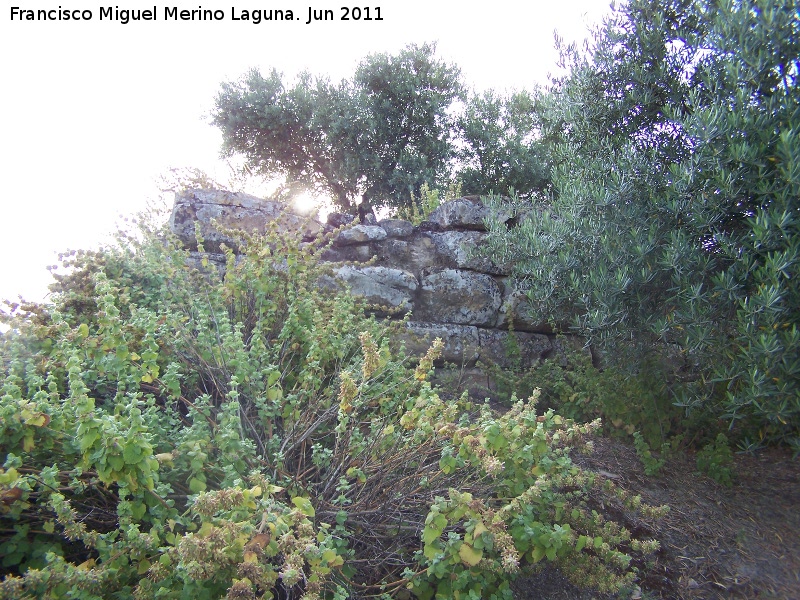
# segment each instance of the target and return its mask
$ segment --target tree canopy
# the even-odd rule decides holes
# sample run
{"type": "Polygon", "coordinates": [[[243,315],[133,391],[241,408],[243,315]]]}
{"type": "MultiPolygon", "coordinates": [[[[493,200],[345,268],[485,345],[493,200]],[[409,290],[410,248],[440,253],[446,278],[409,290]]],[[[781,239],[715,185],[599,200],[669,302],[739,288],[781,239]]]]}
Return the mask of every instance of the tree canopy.
{"type": "Polygon", "coordinates": [[[543,139],[550,142],[553,191],[546,209],[532,210],[523,203],[521,225],[513,230],[494,222],[492,251],[514,263],[517,281],[526,288],[533,308],[553,320],[572,323],[573,328],[597,344],[616,347],[615,356],[632,356],[618,350],[679,350],[690,370],[691,385],[675,386],[676,400],[688,408],[710,409],[733,425],[748,422],[745,435],[755,440],[782,439],[799,445],[800,413],[800,291],[798,287],[800,168],[800,94],[798,88],[800,33],[795,2],[788,0],[717,2],[706,0],[630,0],[597,33],[589,52],[563,48],[569,74],[556,81],[538,104],[543,139]]]}
{"type": "Polygon", "coordinates": [[[457,152],[459,163],[458,179],[465,194],[492,194],[505,195],[515,192],[517,196],[526,198],[538,193],[542,196],[549,188],[551,164],[547,149],[541,137],[541,122],[536,105],[540,94],[526,91],[516,91],[505,96],[491,90],[471,95],[457,121],[457,128],[461,144],[457,152]]]}
{"type": "Polygon", "coordinates": [[[435,45],[409,46],[395,56],[384,54],[371,55],[361,62],[352,78],[336,84],[303,72],[291,86],[285,83],[281,74],[274,70],[266,78],[254,70],[241,82],[224,84],[217,98],[214,122],[223,131],[225,153],[243,153],[251,168],[268,175],[280,175],[332,197],[342,207],[348,210],[358,198],[374,205],[407,205],[425,182],[434,188],[447,176],[452,156],[452,120],[447,111],[463,93],[459,68],[435,58],[435,45]]]}
{"type": "Polygon", "coordinates": [[[547,148],[540,138],[540,123],[534,107],[539,95],[524,90],[505,94],[492,91],[466,93],[458,67],[435,58],[435,44],[410,45],[396,55],[378,54],[365,57],[351,78],[337,83],[305,72],[290,83],[275,69],[267,77],[254,70],[241,81],[223,84],[216,101],[214,123],[223,131],[224,153],[244,155],[249,169],[271,177],[284,177],[291,187],[303,187],[332,198],[339,207],[351,211],[356,203],[407,209],[422,196],[421,188],[442,189],[455,180],[465,194],[515,193],[526,198],[548,189],[550,166],[547,148]]]}

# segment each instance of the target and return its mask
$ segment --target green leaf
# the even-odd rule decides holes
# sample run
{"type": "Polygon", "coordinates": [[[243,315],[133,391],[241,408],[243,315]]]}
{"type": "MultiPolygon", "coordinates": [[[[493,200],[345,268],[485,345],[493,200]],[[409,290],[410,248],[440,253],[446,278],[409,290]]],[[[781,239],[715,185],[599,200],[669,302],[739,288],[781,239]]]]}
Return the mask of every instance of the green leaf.
{"type": "Polygon", "coordinates": [[[144,517],[147,512],[147,506],[142,502],[131,502],[131,509],[134,519],[140,520],[144,517]]]}
{"type": "Polygon", "coordinates": [[[130,464],[136,464],[141,461],[143,454],[143,449],[137,443],[129,441],[124,447],[123,452],[123,456],[125,463],[130,464]]]}
{"type": "Polygon", "coordinates": [[[93,429],[81,436],[79,445],[82,452],[84,452],[94,445],[94,444],[100,436],[99,432],[93,429]]]}
{"type": "Polygon", "coordinates": [[[429,544],[440,537],[443,530],[429,525],[424,528],[423,533],[422,539],[424,544],[429,544]]]}
{"type": "Polygon", "coordinates": [[[479,563],[483,556],[482,550],[478,550],[463,542],[459,550],[459,556],[464,563],[470,566],[475,566],[479,563]]]}
{"type": "Polygon", "coordinates": [[[125,462],[122,456],[116,455],[109,455],[106,460],[108,465],[115,471],[121,471],[124,467],[125,462]]]}
{"type": "Polygon", "coordinates": [[[337,554],[336,550],[330,549],[323,551],[322,560],[326,563],[328,567],[333,568],[342,566],[344,563],[343,557],[337,554]]]}
{"type": "Polygon", "coordinates": [[[299,511],[307,517],[312,518],[315,516],[315,510],[312,504],[309,499],[304,497],[297,496],[291,500],[292,502],[299,511]]]}
{"type": "Polygon", "coordinates": [[[432,544],[425,544],[423,548],[423,554],[427,559],[432,560],[442,551],[439,545],[431,543],[432,544]]]}
{"type": "Polygon", "coordinates": [[[206,490],[206,483],[196,477],[192,477],[189,481],[189,488],[191,492],[195,493],[199,493],[206,490]]]}

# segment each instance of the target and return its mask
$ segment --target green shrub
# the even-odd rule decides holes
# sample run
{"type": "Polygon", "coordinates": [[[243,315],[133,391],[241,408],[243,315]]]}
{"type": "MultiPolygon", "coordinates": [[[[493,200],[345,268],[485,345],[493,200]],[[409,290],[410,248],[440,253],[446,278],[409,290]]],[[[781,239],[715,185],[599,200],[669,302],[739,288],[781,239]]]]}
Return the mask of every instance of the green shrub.
{"type": "Polygon", "coordinates": [[[646,475],[651,476],[657,475],[665,463],[666,459],[663,452],[661,456],[657,457],[653,455],[650,446],[638,431],[633,433],[634,445],[637,455],[643,464],[646,475]]]}
{"type": "Polygon", "coordinates": [[[410,221],[413,225],[418,225],[429,218],[430,214],[442,203],[457,198],[461,196],[461,185],[458,183],[451,183],[447,188],[443,190],[436,188],[432,189],[427,183],[423,183],[420,189],[419,196],[411,193],[411,201],[408,206],[401,207],[396,210],[396,217],[402,219],[410,221]]]}
{"type": "Polygon", "coordinates": [[[719,433],[714,441],[705,446],[697,453],[696,462],[698,470],[712,478],[722,485],[731,486],[734,480],[733,457],[727,438],[724,434],[719,433]]]}
{"type": "Polygon", "coordinates": [[[543,203],[496,201],[501,210],[489,222],[490,234],[482,252],[511,266],[518,289],[525,291],[535,317],[564,324],[624,364],[632,358],[625,350],[634,344],[646,351],[678,347],[696,375],[694,384],[673,391],[685,410],[711,412],[740,436],[800,448],[800,221],[797,209],[800,192],[800,94],[798,90],[800,31],[796,0],[745,0],[733,2],[666,0],[630,0],[618,5],[584,50],[564,45],[561,58],[568,74],[553,80],[551,88],[533,104],[552,164],[552,192],[543,203]],[[517,217],[509,228],[509,212],[517,217]]]}
{"type": "Polygon", "coordinates": [[[67,258],[68,274],[59,276],[51,305],[17,307],[3,319],[12,329],[1,337],[0,456],[2,596],[10,598],[253,598],[280,592],[311,599],[407,594],[409,588],[420,598],[467,595],[489,598],[509,597],[508,580],[524,565],[547,559],[563,567],[577,583],[613,590],[634,580],[636,557],[657,549],[657,542],[635,540],[622,525],[603,517],[604,506],[633,510],[653,518],[661,513],[571,463],[569,447],[582,445],[598,424],[578,425],[550,411],[536,413],[534,397],[500,417],[463,399],[444,402],[427,381],[440,341],[415,365],[388,344],[403,324],[378,323],[351,295],[323,293],[317,282],[326,269],[315,259],[327,240],[307,245],[271,230],[263,239],[240,235],[243,258],[229,252],[224,276],[187,267],[187,253],[155,226],[117,247],[67,258]]]}
{"type": "MultiPolygon", "coordinates": [[[[602,420],[604,433],[627,440],[637,430],[650,446],[659,446],[682,429],[693,426],[681,410],[673,405],[667,391],[668,377],[654,365],[645,365],[636,373],[612,366],[601,369],[596,368],[586,352],[570,349],[565,342],[560,355],[549,358],[524,371],[500,369],[497,365],[487,365],[503,396],[513,393],[524,396],[540,388],[543,406],[554,409],[560,415],[580,421],[602,420]]],[[[513,357],[513,346],[510,351],[513,357]]]]}

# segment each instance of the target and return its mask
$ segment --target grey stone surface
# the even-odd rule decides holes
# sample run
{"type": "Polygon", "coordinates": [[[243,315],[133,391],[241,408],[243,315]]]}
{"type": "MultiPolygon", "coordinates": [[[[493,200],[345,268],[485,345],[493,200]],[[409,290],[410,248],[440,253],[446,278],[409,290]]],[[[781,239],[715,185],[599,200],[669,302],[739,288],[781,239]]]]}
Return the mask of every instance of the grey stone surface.
{"type": "Polygon", "coordinates": [[[446,269],[424,276],[421,281],[421,287],[415,320],[419,320],[440,323],[469,324],[483,327],[492,326],[497,322],[502,299],[502,291],[498,284],[490,275],[454,269],[446,269]]]}
{"type": "Polygon", "coordinates": [[[479,333],[480,353],[481,360],[496,364],[503,368],[529,368],[549,354],[553,349],[553,345],[549,337],[545,335],[520,332],[513,332],[490,329],[481,329],[479,333]]]}
{"type": "Polygon", "coordinates": [[[383,219],[378,222],[378,225],[384,229],[388,237],[405,237],[409,236],[414,232],[414,228],[411,222],[400,219],[383,219]]]}
{"type": "Polygon", "coordinates": [[[413,293],[418,289],[418,281],[413,275],[405,271],[377,266],[362,267],[346,265],[333,270],[336,278],[346,283],[354,295],[362,297],[371,304],[381,305],[407,312],[413,308],[413,293]]]}
{"type": "Polygon", "coordinates": [[[429,216],[428,221],[443,229],[453,228],[458,229],[470,229],[482,231],[486,230],[484,223],[489,211],[477,197],[465,197],[440,204],[429,216]]]}
{"type": "Polygon", "coordinates": [[[340,246],[332,246],[324,250],[321,256],[321,260],[327,262],[354,262],[358,263],[370,261],[374,257],[375,249],[369,244],[356,244],[358,245],[340,246]]]}
{"type": "Polygon", "coordinates": [[[286,206],[280,203],[261,199],[245,194],[214,190],[187,190],[177,194],[170,218],[170,228],[187,248],[197,249],[195,230],[195,222],[199,223],[201,235],[204,239],[204,249],[210,253],[219,252],[222,244],[235,249],[239,249],[239,242],[218,229],[238,229],[251,233],[264,233],[271,222],[277,220],[281,229],[288,231],[296,231],[305,238],[315,237],[321,230],[321,224],[313,220],[294,213],[286,206]]]}
{"type": "Polygon", "coordinates": [[[327,215],[326,222],[329,226],[336,228],[352,224],[356,221],[357,223],[357,217],[351,214],[345,213],[340,213],[332,212],[327,215]]]}
{"type": "Polygon", "coordinates": [[[420,277],[424,270],[441,265],[441,259],[433,242],[427,234],[421,233],[416,233],[410,237],[402,239],[387,239],[376,247],[378,263],[383,265],[406,270],[420,277]]]}
{"type": "Polygon", "coordinates": [[[504,279],[505,290],[496,326],[500,329],[507,330],[511,324],[515,331],[550,334],[554,333],[553,327],[549,324],[540,320],[532,311],[530,301],[524,293],[514,288],[510,278],[504,279]]]}
{"type": "MultiPolygon", "coordinates": [[[[515,289],[506,271],[487,258],[476,258],[470,252],[486,239],[483,222],[488,212],[477,197],[468,197],[441,204],[428,221],[415,228],[410,222],[398,219],[384,219],[377,225],[358,223],[342,231],[321,256],[321,261],[332,263],[330,274],[320,277],[319,286],[333,290],[347,288],[370,303],[392,309],[376,313],[382,317],[411,313],[405,334],[398,336],[393,342],[404,342],[411,354],[423,355],[437,336],[445,342],[442,358],[437,363],[436,379],[453,392],[466,388],[474,400],[498,399],[495,385],[481,365],[493,363],[503,368],[528,368],[547,356],[566,363],[570,348],[591,354],[579,337],[556,337],[554,330],[533,316],[527,296],[515,289]],[[456,367],[444,369],[445,363],[456,367]]],[[[196,249],[194,222],[199,222],[208,254],[192,253],[186,263],[210,277],[224,274],[225,256],[218,251],[223,242],[238,252],[235,241],[218,231],[210,221],[217,219],[223,228],[262,232],[276,219],[283,230],[295,232],[311,245],[320,244],[312,238],[323,226],[286,210],[283,205],[242,194],[210,190],[193,190],[177,195],[170,226],[189,249],[196,249]],[[207,267],[202,264],[204,255],[208,260],[207,267]]],[[[332,218],[337,225],[350,215],[332,218]]]]}
{"type": "Polygon", "coordinates": [[[367,225],[359,224],[341,231],[334,242],[335,245],[349,245],[360,244],[382,240],[387,237],[387,233],[382,227],[375,225],[367,225]]]}
{"type": "Polygon", "coordinates": [[[411,322],[407,324],[408,334],[401,337],[408,351],[413,355],[424,355],[436,338],[441,338],[444,343],[442,355],[437,364],[448,362],[457,365],[466,365],[473,366],[479,357],[479,337],[478,330],[475,326],[432,323],[411,322]]]}
{"type": "Polygon", "coordinates": [[[428,234],[437,250],[440,254],[451,262],[456,268],[472,270],[495,275],[505,274],[503,268],[495,264],[487,257],[473,255],[474,251],[478,249],[485,240],[486,234],[481,232],[469,231],[455,231],[433,232],[428,234]]]}
{"type": "Polygon", "coordinates": [[[186,262],[188,266],[201,272],[207,274],[215,274],[223,277],[226,269],[226,258],[224,254],[216,253],[211,253],[191,251],[186,262]]]}

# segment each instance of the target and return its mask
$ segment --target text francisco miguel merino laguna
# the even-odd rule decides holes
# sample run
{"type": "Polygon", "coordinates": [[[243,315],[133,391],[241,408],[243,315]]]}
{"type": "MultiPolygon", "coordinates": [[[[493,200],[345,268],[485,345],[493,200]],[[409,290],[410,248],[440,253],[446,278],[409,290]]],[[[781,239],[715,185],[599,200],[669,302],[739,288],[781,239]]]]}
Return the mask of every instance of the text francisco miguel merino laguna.
{"type": "MultiPolygon", "coordinates": [[[[309,6],[306,10],[299,10],[296,17],[292,9],[240,9],[230,7],[230,21],[245,21],[255,24],[272,21],[299,21],[308,24],[315,21],[383,21],[380,5],[372,7],[341,7],[336,14],[332,9],[315,9],[309,6]]],[[[157,5],[146,9],[136,8],[132,9],[108,6],[97,8],[99,21],[113,21],[123,24],[139,21],[222,21],[226,19],[226,13],[221,9],[205,9],[200,6],[194,9],[183,9],[177,6],[165,7],[161,10],[162,19],[159,19],[159,11],[157,5]]],[[[52,9],[34,9],[11,6],[11,21],[92,21],[96,13],[90,9],[76,9],[59,7],[52,9]]]]}

